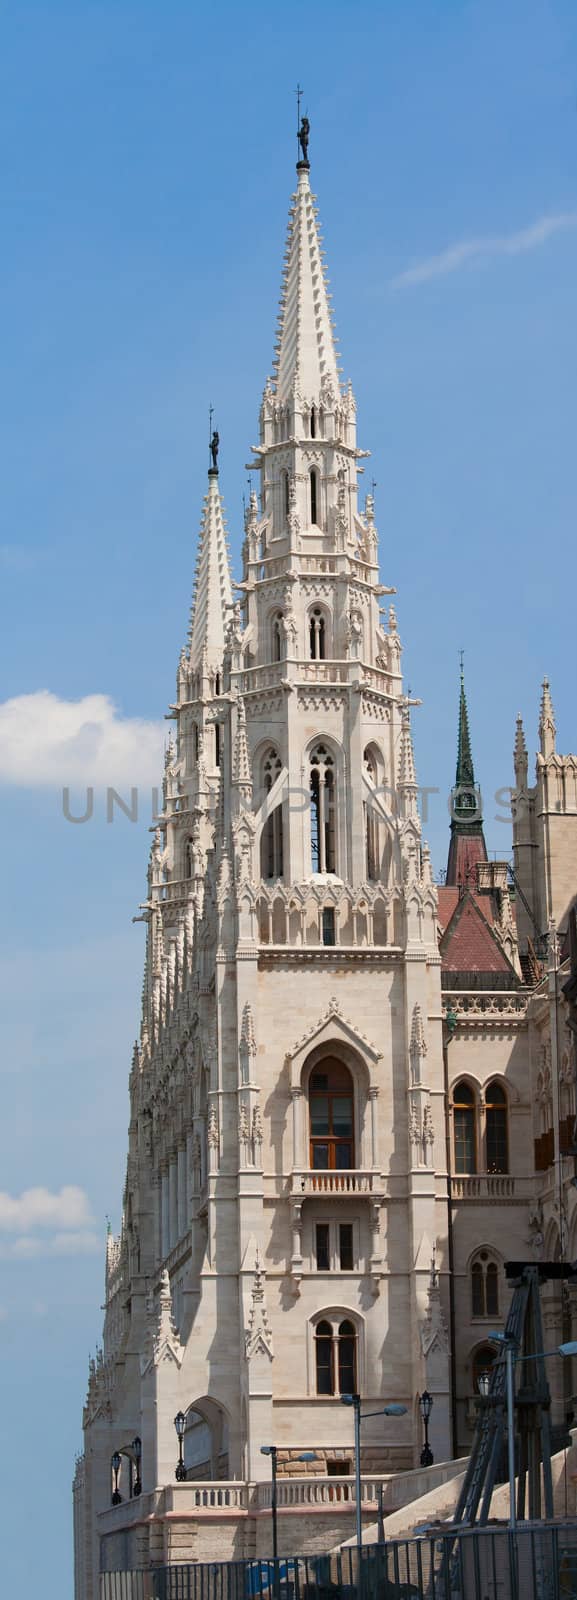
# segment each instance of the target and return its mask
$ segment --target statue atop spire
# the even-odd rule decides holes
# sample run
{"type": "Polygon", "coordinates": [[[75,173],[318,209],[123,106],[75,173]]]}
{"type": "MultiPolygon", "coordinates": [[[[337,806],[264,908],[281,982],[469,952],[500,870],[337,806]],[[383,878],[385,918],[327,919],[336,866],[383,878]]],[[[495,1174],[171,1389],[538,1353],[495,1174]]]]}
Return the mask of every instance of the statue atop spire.
{"type": "Polygon", "coordinates": [[[308,118],[305,114],[301,120],[300,126],[298,134],[298,139],[302,154],[301,158],[297,164],[298,168],[310,169],[310,163],[308,157],[308,149],[310,133],[310,123],[308,118]]]}
{"type": "Polygon", "coordinates": [[[213,430],[210,443],[210,448],[212,464],[210,471],[218,474],[219,431],[213,430]]]}

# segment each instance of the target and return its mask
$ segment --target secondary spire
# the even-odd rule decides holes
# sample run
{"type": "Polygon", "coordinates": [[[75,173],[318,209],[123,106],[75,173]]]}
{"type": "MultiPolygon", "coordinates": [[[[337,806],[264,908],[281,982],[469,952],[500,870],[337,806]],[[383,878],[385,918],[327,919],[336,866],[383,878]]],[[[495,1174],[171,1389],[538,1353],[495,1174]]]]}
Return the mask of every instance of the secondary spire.
{"type": "Polygon", "coordinates": [[[476,865],[487,860],[481,808],[481,795],[475,781],[464,679],[463,656],[461,652],[456,781],[451,793],[451,835],[447,865],[446,884],[476,887],[476,865]]]}
{"type": "Polygon", "coordinates": [[[212,407],[210,444],[211,464],[208,471],[208,491],[205,497],[200,530],[189,638],[189,661],[193,670],[198,670],[204,660],[210,667],[220,667],[224,650],[226,628],[233,602],[223,505],[218,485],[218,462],[219,436],[217,431],[212,429],[212,407]]]}

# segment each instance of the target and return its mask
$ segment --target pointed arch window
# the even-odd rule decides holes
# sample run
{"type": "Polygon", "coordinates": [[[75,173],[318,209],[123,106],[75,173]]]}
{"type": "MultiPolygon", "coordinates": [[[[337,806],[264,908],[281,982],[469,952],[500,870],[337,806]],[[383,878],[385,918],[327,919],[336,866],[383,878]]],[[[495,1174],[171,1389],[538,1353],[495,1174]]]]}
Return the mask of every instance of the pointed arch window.
{"type": "Polygon", "coordinates": [[[310,437],[315,439],[317,430],[316,427],[316,410],[314,404],[311,406],[310,417],[310,437]]]}
{"type": "MultiPolygon", "coordinates": [[[[261,877],[269,881],[282,878],[283,874],[283,817],[282,803],[274,808],[265,821],[261,837],[261,877]]],[[[265,756],[262,769],[262,784],[265,794],[269,793],[281,772],[281,760],[274,747],[270,747],[265,756]]]]}
{"type": "Polygon", "coordinates": [[[310,495],[310,516],[311,524],[317,525],[318,521],[318,476],[315,468],[311,468],[309,473],[310,495]]]}
{"type": "Polygon", "coordinates": [[[340,1060],[329,1058],[313,1071],[309,1083],[310,1151],[310,1166],[313,1171],[342,1170],[351,1170],[355,1164],[354,1133],[354,1101],[352,1077],[347,1067],[340,1060]]]}
{"type": "Polygon", "coordinates": [[[357,1329],[350,1318],[341,1318],[323,1318],[316,1323],[314,1335],[315,1347],[316,1391],[318,1395],[352,1394],[357,1392],[357,1373],[358,1369],[357,1350],[357,1329]]]}
{"type": "Polygon", "coordinates": [[[273,618],[272,629],[272,659],[276,662],[280,662],[282,655],[282,612],[277,612],[273,618]]]}
{"type": "Polygon", "coordinates": [[[499,1317],[499,1272],[497,1262],[492,1258],[487,1250],[481,1250],[476,1256],[471,1265],[471,1311],[473,1317],[499,1317]]]}
{"type": "Polygon", "coordinates": [[[454,1162],[456,1174],[475,1174],[477,1170],[476,1145],[476,1105],[474,1093],[469,1084],[460,1081],[455,1087],[453,1095],[454,1162]]]}
{"type": "Polygon", "coordinates": [[[311,660],[324,660],[326,652],[326,629],[325,618],[320,607],[315,607],[310,615],[309,628],[309,651],[311,660]]]}
{"type": "Polygon", "coordinates": [[[284,517],[288,518],[290,507],[290,497],[289,474],[287,470],[283,470],[281,474],[281,484],[282,502],[284,517]]]}
{"type": "Polygon", "coordinates": [[[311,855],[313,873],[336,872],[335,855],[336,809],[335,776],[333,758],[323,744],[318,744],[311,754],[310,791],[311,821],[311,855]]]}
{"type": "MultiPolygon", "coordinates": [[[[380,864],[379,855],[379,822],[370,797],[364,801],[366,873],[369,881],[378,881],[380,864]]],[[[377,787],[377,770],[375,758],[370,748],[365,749],[363,760],[365,772],[375,788],[377,787]]]]}
{"type": "Polygon", "coordinates": [[[500,1083],[492,1083],[487,1088],[485,1096],[486,1167],[487,1173],[502,1174],[508,1172],[508,1109],[506,1092],[500,1083]]]}

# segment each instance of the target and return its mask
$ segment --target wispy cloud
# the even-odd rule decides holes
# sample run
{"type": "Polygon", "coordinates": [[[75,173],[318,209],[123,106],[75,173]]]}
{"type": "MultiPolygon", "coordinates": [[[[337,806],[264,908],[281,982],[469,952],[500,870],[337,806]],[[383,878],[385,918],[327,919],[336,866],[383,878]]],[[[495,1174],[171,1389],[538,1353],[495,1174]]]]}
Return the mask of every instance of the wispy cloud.
{"type": "Polygon", "coordinates": [[[96,1233],[88,1197],[80,1186],[68,1185],[54,1192],[40,1186],[28,1189],[16,1196],[0,1191],[0,1259],[25,1260],[41,1255],[48,1256],[93,1254],[101,1248],[101,1241],[96,1233]]]}
{"type": "Polygon", "coordinates": [[[160,780],[166,731],[162,724],[122,716],[108,696],[97,693],[76,701],[63,699],[46,689],[0,702],[0,782],[30,787],[78,785],[108,785],[151,786],[160,780]]]}
{"type": "Polygon", "coordinates": [[[409,267],[391,280],[391,287],[398,288],[418,285],[439,277],[454,273],[474,260],[516,255],[534,250],[543,244],[555,234],[577,226],[577,210],[541,218],[524,229],[507,235],[485,236],[461,241],[439,253],[409,267]]]}
{"type": "Polygon", "coordinates": [[[92,1225],[92,1216],[88,1199],[84,1190],[78,1186],[68,1185],[55,1192],[41,1186],[28,1188],[18,1196],[13,1196],[6,1192],[0,1192],[0,1231],[12,1233],[27,1233],[36,1228],[53,1227],[74,1230],[92,1225]]]}

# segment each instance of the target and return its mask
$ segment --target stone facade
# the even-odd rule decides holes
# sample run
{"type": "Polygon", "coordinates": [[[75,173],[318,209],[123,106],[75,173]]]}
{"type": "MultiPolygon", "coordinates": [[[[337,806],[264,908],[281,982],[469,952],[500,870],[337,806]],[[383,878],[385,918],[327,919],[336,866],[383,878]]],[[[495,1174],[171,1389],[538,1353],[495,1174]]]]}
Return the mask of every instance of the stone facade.
{"type": "MultiPolygon", "coordinates": [[[[254,464],[261,481],[247,508],[241,583],[231,583],[216,456],[209,472],[188,643],[180,655],[159,825],[151,847],[144,917],[147,927],[142,1022],[131,1068],[129,1144],[121,1234],[107,1241],[104,1341],[91,1368],[84,1416],[85,1446],[75,1478],[76,1600],[96,1600],[99,1567],[250,1552],[267,1547],[271,1517],[248,1516],[250,1506],[265,1506],[271,1464],[261,1447],[277,1445],[279,1480],[295,1485],[284,1505],[285,1548],[328,1548],[351,1513],[352,1415],[340,1395],[358,1389],[369,1411],[397,1401],[405,1415],[374,1418],[363,1426],[363,1472],[386,1476],[418,1465],[422,1441],[417,1397],[426,1386],[433,1395],[431,1441],[437,1462],[467,1448],[474,1354],[489,1324],[471,1310],[471,1257],[482,1248],[499,1279],[488,1323],[503,1322],[503,1260],[535,1248],[535,1219],[550,1203],[536,1189],[532,1122],[536,1119],[533,1039],[551,1025],[550,975],[524,982],[508,889],[493,930],[512,982],[472,993],[442,982],[438,895],[420,828],[410,722],[395,609],[383,610],[373,498],[359,508],[355,399],[340,380],[308,161],[302,161],[291,206],[274,372],[265,384],[254,464]],[[505,1173],[487,1172],[482,1131],[474,1172],[455,1170],[451,1091],[458,1081],[474,1083],[481,1117],[488,1083],[507,1086],[508,1152],[505,1173]],[[183,1412],[185,1482],[175,1484],[177,1412],[183,1412]]],[[[542,851],[567,903],[567,838],[557,829],[555,851],[542,851]]],[[[538,803],[530,802],[532,828],[543,826],[538,803]]]]}

